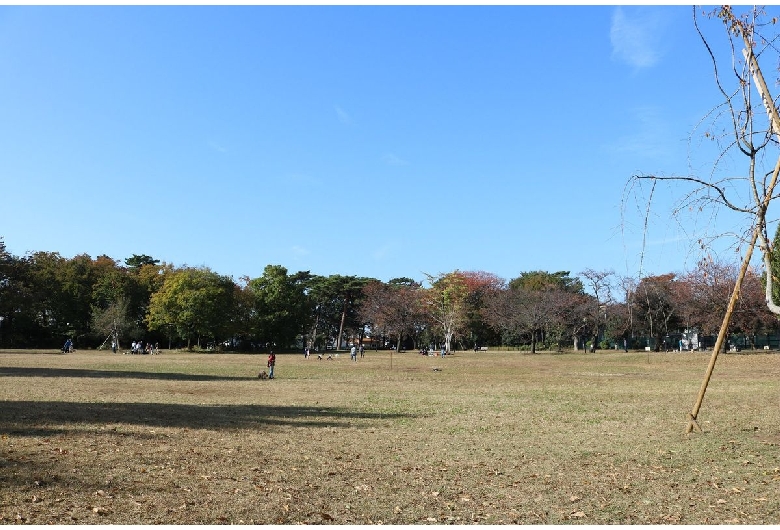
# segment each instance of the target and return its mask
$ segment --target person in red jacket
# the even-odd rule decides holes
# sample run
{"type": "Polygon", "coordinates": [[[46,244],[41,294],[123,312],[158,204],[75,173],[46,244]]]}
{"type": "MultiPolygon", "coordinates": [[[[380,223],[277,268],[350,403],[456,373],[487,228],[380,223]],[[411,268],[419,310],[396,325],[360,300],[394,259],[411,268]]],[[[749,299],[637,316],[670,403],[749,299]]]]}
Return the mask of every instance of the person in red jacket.
{"type": "Polygon", "coordinates": [[[269,369],[269,379],[273,379],[274,377],[274,369],[276,357],[273,351],[270,351],[268,358],[268,362],[267,365],[269,369]]]}

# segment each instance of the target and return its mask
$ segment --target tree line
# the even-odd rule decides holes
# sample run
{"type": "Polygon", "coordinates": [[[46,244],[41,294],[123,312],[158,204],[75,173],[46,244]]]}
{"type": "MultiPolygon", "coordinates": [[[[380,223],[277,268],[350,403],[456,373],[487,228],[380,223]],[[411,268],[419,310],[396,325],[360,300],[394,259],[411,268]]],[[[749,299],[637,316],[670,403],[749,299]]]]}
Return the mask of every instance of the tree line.
{"type": "MultiPolygon", "coordinates": [[[[0,237],[0,348],[58,348],[69,337],[77,348],[105,347],[114,341],[125,350],[131,341],[156,342],[163,346],[240,351],[341,348],[357,342],[375,348],[418,349],[443,346],[447,350],[487,346],[512,346],[535,351],[539,349],[576,350],[620,346],[661,348],[671,334],[694,329],[703,334],[716,333],[738,273],[736,265],[705,258],[693,271],[633,278],[620,276],[611,271],[584,270],[574,277],[568,272],[527,271],[508,281],[486,271],[455,271],[425,277],[427,284],[410,278],[396,278],[385,282],[374,278],[336,275],[322,276],[306,271],[292,273],[280,265],[267,265],[259,278],[242,277],[237,281],[204,267],[175,266],[144,254],[118,261],[104,254],[94,259],[84,253],[68,259],[55,252],[33,252],[20,257],[9,253],[0,237]]],[[[730,331],[750,337],[777,331],[777,318],[765,308],[763,277],[751,269],[745,279],[730,331]]]]}

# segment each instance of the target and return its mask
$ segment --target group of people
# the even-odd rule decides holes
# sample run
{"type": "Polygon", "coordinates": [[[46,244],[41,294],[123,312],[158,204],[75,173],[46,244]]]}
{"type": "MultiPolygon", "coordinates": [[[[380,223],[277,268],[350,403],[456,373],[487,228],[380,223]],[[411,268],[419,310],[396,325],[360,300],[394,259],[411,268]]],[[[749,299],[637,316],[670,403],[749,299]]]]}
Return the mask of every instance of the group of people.
{"type": "MultiPolygon", "coordinates": [[[[431,352],[431,348],[430,350],[428,347],[424,347],[420,349],[419,353],[424,356],[436,356],[436,352],[432,353],[431,352]]],[[[443,358],[447,355],[445,346],[442,346],[439,356],[443,358]]]]}
{"type": "Polygon", "coordinates": [[[72,340],[69,337],[65,342],[65,343],[61,350],[62,353],[71,353],[74,351],[73,344],[72,340]]]}
{"type": "Polygon", "coordinates": [[[131,354],[159,354],[159,344],[157,343],[154,344],[148,343],[144,345],[143,341],[133,341],[131,345],[131,354]]]}
{"type": "Polygon", "coordinates": [[[362,344],[357,348],[353,345],[350,350],[350,359],[356,362],[357,360],[357,356],[358,352],[360,354],[360,358],[364,358],[364,348],[362,344]]]}
{"type": "MultiPolygon", "coordinates": [[[[363,344],[358,347],[353,345],[350,350],[350,359],[357,362],[357,356],[359,353],[360,358],[364,358],[365,354],[365,350],[363,344]]],[[[311,352],[310,348],[305,348],[304,353],[304,358],[307,359],[310,357],[311,352]]],[[[317,360],[323,360],[323,356],[321,353],[317,353],[317,360]]],[[[327,360],[333,360],[333,355],[327,355],[327,360]]],[[[335,356],[338,357],[338,354],[335,356]]]]}
{"type": "MultiPolygon", "coordinates": [[[[274,379],[274,373],[276,358],[274,351],[270,351],[267,360],[268,374],[268,379],[274,379]]],[[[358,347],[353,345],[350,350],[350,359],[356,362],[358,353],[362,359],[365,354],[365,350],[362,344],[358,347]]],[[[306,348],[304,351],[304,356],[307,360],[310,355],[310,349],[306,348]]],[[[323,360],[323,355],[318,353],[317,358],[319,360],[323,360]]],[[[328,360],[333,360],[332,356],[328,354],[328,360]]]]}

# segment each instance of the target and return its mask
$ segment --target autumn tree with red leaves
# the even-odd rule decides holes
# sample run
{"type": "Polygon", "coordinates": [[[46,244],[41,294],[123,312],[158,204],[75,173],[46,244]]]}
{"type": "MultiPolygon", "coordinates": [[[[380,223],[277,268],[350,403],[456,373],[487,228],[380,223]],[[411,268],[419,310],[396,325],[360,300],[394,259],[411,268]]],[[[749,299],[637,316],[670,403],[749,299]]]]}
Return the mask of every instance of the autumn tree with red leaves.
{"type": "Polygon", "coordinates": [[[405,336],[416,336],[425,324],[425,313],[422,298],[421,284],[407,278],[398,278],[386,283],[378,281],[372,281],[363,286],[363,298],[359,313],[361,320],[369,323],[375,332],[379,332],[395,339],[397,352],[402,349],[403,340],[405,336]]]}
{"type": "Polygon", "coordinates": [[[467,292],[465,301],[466,305],[466,320],[463,332],[464,340],[468,340],[467,347],[472,345],[476,346],[500,343],[500,336],[491,327],[486,324],[483,311],[488,301],[495,297],[506,288],[506,281],[494,274],[483,271],[467,271],[459,273],[464,282],[467,292]]]}

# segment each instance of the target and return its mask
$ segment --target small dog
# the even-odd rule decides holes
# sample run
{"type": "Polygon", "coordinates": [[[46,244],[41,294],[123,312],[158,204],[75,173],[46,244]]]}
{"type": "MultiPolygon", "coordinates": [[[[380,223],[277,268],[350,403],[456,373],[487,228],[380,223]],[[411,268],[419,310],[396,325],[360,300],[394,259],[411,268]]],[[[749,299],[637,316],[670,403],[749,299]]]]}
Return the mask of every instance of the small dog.
{"type": "Polygon", "coordinates": [[[268,379],[268,374],[265,372],[267,371],[263,371],[259,373],[258,378],[262,380],[268,379]]]}
{"type": "Polygon", "coordinates": [[[323,361],[323,358],[321,354],[318,354],[317,357],[317,359],[321,361],[322,359],[323,361]]]}

